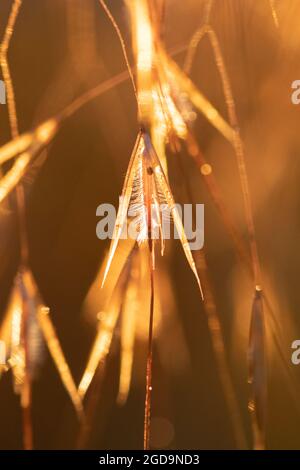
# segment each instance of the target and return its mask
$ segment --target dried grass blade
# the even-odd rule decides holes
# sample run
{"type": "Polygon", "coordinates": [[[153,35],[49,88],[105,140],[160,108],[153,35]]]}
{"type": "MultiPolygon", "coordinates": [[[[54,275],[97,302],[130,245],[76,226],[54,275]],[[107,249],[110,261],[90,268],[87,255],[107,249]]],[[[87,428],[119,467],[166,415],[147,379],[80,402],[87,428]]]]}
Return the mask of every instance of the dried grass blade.
{"type": "MultiPolygon", "coordinates": [[[[146,369],[146,389],[145,400],[144,423],[144,450],[150,450],[151,424],[152,393],[152,379],[153,345],[153,335],[154,313],[154,303],[155,299],[154,294],[155,294],[154,283],[154,265],[155,267],[154,258],[155,255],[154,250],[154,246],[151,239],[149,239],[149,260],[150,282],[150,302],[149,321],[148,344],[148,349],[146,369]]],[[[150,233],[151,231],[151,221],[150,223],[150,233]]]]}
{"type": "Polygon", "coordinates": [[[188,94],[190,100],[193,104],[206,118],[229,142],[234,143],[235,131],[220,114],[217,110],[203,94],[198,89],[189,78],[178,66],[173,60],[166,55],[164,51],[161,52],[166,62],[166,68],[169,69],[181,89],[188,94]]]}
{"type": "MultiPolygon", "coordinates": [[[[2,341],[2,345],[4,345],[4,356],[7,357],[10,353],[11,347],[12,327],[11,329],[12,324],[12,320],[13,312],[16,307],[15,302],[11,300],[8,308],[0,327],[0,340],[2,341]]],[[[7,360],[6,363],[0,365],[0,381],[3,374],[9,370],[9,363],[7,360]]]]}
{"type": "Polygon", "coordinates": [[[141,145],[143,145],[141,138],[141,133],[139,133],[130,159],[129,166],[127,171],[123,188],[115,225],[113,233],[111,246],[110,246],[108,258],[102,281],[102,287],[103,287],[109,271],[116,249],[122,233],[127,216],[130,199],[132,193],[133,187],[133,183],[137,166],[139,161],[139,156],[141,149],[141,145]]]}
{"type": "Polygon", "coordinates": [[[14,164],[12,168],[1,178],[0,183],[0,204],[7,196],[16,186],[24,175],[29,164],[31,159],[30,153],[24,152],[18,159],[14,164]]]}
{"type": "Polygon", "coordinates": [[[7,161],[14,158],[28,149],[32,143],[33,139],[33,135],[30,133],[25,133],[18,137],[17,137],[1,147],[0,150],[0,166],[7,161]]]}
{"type": "Polygon", "coordinates": [[[171,211],[173,218],[180,240],[182,246],[186,257],[189,264],[195,276],[200,290],[201,296],[203,299],[203,294],[200,281],[195,264],[190,248],[188,241],[186,237],[184,229],[181,218],[179,214],[170,188],[164,173],[157,155],[153,147],[149,136],[146,133],[144,136],[145,147],[154,162],[153,169],[157,183],[163,194],[169,209],[171,211]]]}
{"type": "Polygon", "coordinates": [[[203,304],[207,318],[208,325],[221,383],[229,415],[232,422],[234,436],[236,445],[238,449],[247,449],[247,440],[245,434],[241,415],[233,381],[231,376],[229,363],[227,357],[220,318],[214,296],[213,290],[210,279],[208,269],[206,257],[204,250],[199,250],[195,252],[196,266],[202,281],[204,294],[204,300],[203,304]]]}
{"type": "MultiPolygon", "coordinates": [[[[138,267],[134,265],[138,264],[133,262],[131,275],[127,286],[125,298],[122,306],[121,329],[121,355],[120,374],[119,387],[117,401],[121,406],[126,403],[130,387],[134,352],[134,346],[136,326],[136,317],[139,304],[139,277],[137,274],[138,267]]],[[[138,254],[134,257],[138,259],[138,254]]]]}
{"type": "Polygon", "coordinates": [[[37,310],[37,318],[41,329],[45,338],[45,340],[52,358],[60,376],[62,382],[74,406],[79,418],[82,419],[83,415],[83,408],[81,398],[78,392],[69,367],[61,347],[54,327],[49,314],[49,309],[43,305],[40,305],[37,310]]]}
{"type": "Polygon", "coordinates": [[[92,381],[98,366],[100,362],[104,360],[109,352],[116,324],[119,317],[120,306],[119,299],[113,301],[108,311],[101,314],[105,316],[100,322],[96,338],[94,342],[93,347],[89,356],[88,362],[78,387],[79,396],[83,399],[92,381]]]}
{"type": "Polygon", "coordinates": [[[11,310],[11,325],[10,329],[11,333],[10,342],[10,351],[9,364],[12,370],[14,392],[20,395],[23,384],[24,386],[25,370],[25,359],[24,348],[22,344],[21,332],[22,328],[22,309],[23,311],[22,299],[19,290],[15,287],[13,290],[11,301],[11,305],[9,306],[9,310],[11,310]]]}

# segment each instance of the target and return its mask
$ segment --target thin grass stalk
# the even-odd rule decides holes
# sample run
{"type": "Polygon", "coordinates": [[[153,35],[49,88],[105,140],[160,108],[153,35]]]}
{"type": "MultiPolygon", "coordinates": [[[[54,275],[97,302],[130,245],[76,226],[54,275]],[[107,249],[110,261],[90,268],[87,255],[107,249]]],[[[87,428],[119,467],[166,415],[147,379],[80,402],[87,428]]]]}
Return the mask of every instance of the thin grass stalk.
{"type": "MultiPolygon", "coordinates": [[[[186,69],[190,68],[194,57],[197,46],[206,33],[209,37],[218,71],[222,82],[224,96],[227,108],[230,124],[234,131],[234,137],[232,144],[235,152],[242,193],[245,218],[247,229],[254,283],[254,297],[251,316],[251,330],[249,342],[250,351],[253,343],[256,348],[257,342],[252,342],[252,337],[260,336],[259,348],[264,350],[266,341],[264,329],[256,333],[252,330],[256,327],[259,329],[258,323],[254,321],[254,315],[257,310],[256,305],[257,292],[260,292],[260,314],[262,318],[261,322],[264,322],[263,296],[261,284],[261,268],[256,238],[253,211],[243,145],[240,133],[234,99],[230,83],[217,36],[212,28],[208,25],[205,25],[199,29],[193,37],[187,54],[186,69]]],[[[258,376],[260,376],[254,372],[250,374],[253,378],[251,382],[253,390],[259,390],[259,394],[253,392],[249,395],[254,397],[253,401],[250,397],[249,408],[252,418],[254,442],[255,448],[265,448],[265,429],[261,429],[261,426],[265,426],[265,420],[259,420],[261,404],[267,402],[259,396],[260,394],[266,397],[267,393],[266,389],[267,385],[266,379],[260,384],[255,383],[258,376]]],[[[258,361],[249,362],[249,369],[254,368],[260,369],[260,365],[258,361]]],[[[252,355],[256,356],[255,351],[252,355]]]]}
{"type": "Polygon", "coordinates": [[[23,300],[23,313],[21,321],[21,339],[24,346],[24,356],[25,364],[24,371],[25,369],[24,383],[22,387],[21,396],[22,419],[23,431],[23,444],[24,450],[33,450],[33,437],[32,414],[32,392],[31,379],[29,371],[29,357],[27,335],[27,329],[28,307],[27,302],[23,300]]]}
{"type": "MultiPolygon", "coordinates": [[[[228,210],[222,194],[220,191],[218,184],[213,174],[213,170],[206,160],[197,143],[194,138],[190,139],[194,135],[190,134],[187,140],[191,147],[188,144],[189,152],[194,158],[199,169],[204,182],[208,190],[213,203],[217,210],[220,218],[235,248],[235,252],[247,274],[254,280],[252,266],[248,251],[243,240],[240,236],[229,211],[228,210]]],[[[264,294],[264,301],[268,314],[266,320],[266,326],[270,331],[272,339],[277,350],[282,363],[284,372],[289,380],[294,383],[295,381],[284,357],[281,345],[283,341],[280,334],[280,328],[278,324],[271,304],[266,291],[264,294]]],[[[300,409],[295,389],[292,385],[289,389],[300,414],[300,409]]]]}
{"type": "Polygon", "coordinates": [[[217,36],[213,29],[209,25],[205,25],[194,34],[188,49],[185,65],[185,71],[189,72],[194,58],[196,49],[204,36],[208,35],[212,48],[215,60],[222,84],[225,101],[228,113],[229,121],[231,126],[234,130],[234,136],[232,143],[236,156],[242,191],[245,215],[248,233],[251,256],[252,267],[254,275],[254,281],[256,286],[260,286],[261,282],[261,270],[256,241],[255,230],[250,192],[242,140],[240,134],[234,99],[228,75],[217,36]]]}
{"type": "MultiPolygon", "coordinates": [[[[5,30],[0,49],[0,61],[7,92],[8,114],[12,139],[19,137],[19,131],[15,95],[14,89],[7,57],[9,47],[15,26],[22,3],[22,0],[14,0],[5,30]]],[[[18,213],[19,225],[20,247],[21,265],[26,266],[28,259],[28,244],[26,232],[25,209],[25,202],[23,188],[22,186],[17,186],[16,191],[16,196],[18,213]]]]}
{"type": "MultiPolygon", "coordinates": [[[[11,135],[13,139],[17,138],[19,135],[19,129],[15,95],[13,83],[7,58],[8,50],[20,9],[22,5],[22,0],[14,0],[5,30],[0,49],[0,63],[6,88],[7,98],[8,113],[11,135]]],[[[28,259],[28,245],[26,237],[25,208],[24,192],[22,186],[16,186],[16,194],[19,224],[19,230],[21,257],[22,264],[25,266],[28,259]]]]}
{"type": "MultiPolygon", "coordinates": [[[[232,240],[243,266],[250,275],[253,280],[253,268],[244,242],[239,235],[237,230],[229,213],[226,208],[222,195],[219,191],[217,183],[211,173],[211,166],[208,175],[205,170],[209,168],[202,153],[196,151],[197,147],[194,146],[195,141],[193,139],[192,146],[192,153],[198,165],[205,182],[225,227],[232,240]]],[[[217,37],[211,27],[206,24],[195,33],[188,47],[184,67],[186,74],[190,72],[198,44],[205,35],[209,34],[210,39],[216,58],[218,57],[219,69],[223,84],[226,82],[226,73],[224,74],[225,67],[217,37]]],[[[294,381],[287,366],[280,344],[281,342],[278,338],[278,328],[274,329],[276,325],[276,318],[274,314],[273,309],[265,291],[264,296],[265,305],[268,311],[267,324],[283,365],[283,369],[290,380],[294,381]]],[[[230,95],[230,91],[226,86],[227,106],[229,109],[230,95]]],[[[295,402],[298,406],[298,401],[294,392],[293,386],[291,392],[295,402]]]]}
{"type": "Polygon", "coordinates": [[[118,405],[123,405],[126,403],[130,389],[132,377],[132,372],[134,356],[134,349],[138,304],[139,306],[139,291],[141,284],[141,265],[140,256],[131,254],[133,258],[128,275],[129,277],[126,288],[126,292],[122,306],[121,329],[120,347],[121,348],[119,387],[117,401],[118,405]]]}
{"type": "MultiPolygon", "coordinates": [[[[1,48],[0,60],[8,92],[8,112],[13,140],[12,149],[16,141],[16,147],[24,151],[15,162],[13,166],[1,180],[0,199],[3,199],[16,184],[16,197],[19,226],[20,246],[20,259],[21,269],[26,271],[29,263],[29,252],[26,226],[25,199],[23,186],[19,182],[33,154],[38,153],[35,149],[41,150],[55,134],[57,127],[55,121],[50,119],[36,129],[33,134],[33,138],[28,134],[19,137],[18,122],[13,84],[7,59],[7,52],[22,1],[14,0],[1,48]],[[26,150],[26,145],[33,147],[32,152],[26,150]]],[[[41,329],[63,383],[70,396],[80,419],[83,412],[81,401],[67,363],[65,359],[53,326],[49,317],[44,317],[45,309],[49,314],[49,310],[45,307],[39,307],[37,314],[41,329]]],[[[21,404],[23,411],[23,437],[25,449],[33,449],[33,433],[31,415],[31,377],[29,371],[29,348],[27,330],[28,307],[27,302],[23,299],[22,332],[22,341],[24,346],[25,364],[25,373],[24,384],[21,395],[21,404]]],[[[36,297],[36,288],[31,284],[31,295],[36,297]]],[[[9,154],[10,143],[5,146],[9,154]]]]}
{"type": "MultiPolygon", "coordinates": [[[[8,113],[12,139],[19,137],[19,132],[16,105],[14,89],[7,57],[10,42],[13,34],[16,21],[22,4],[22,0],[14,0],[5,30],[4,37],[1,44],[0,57],[0,62],[6,87],[7,93],[8,113]]],[[[33,449],[33,435],[31,411],[31,380],[29,372],[28,353],[28,347],[26,325],[27,314],[25,308],[22,320],[22,340],[24,345],[25,357],[25,378],[21,398],[21,404],[23,412],[23,443],[25,451],[33,449]]],[[[23,185],[17,185],[16,190],[16,197],[19,227],[21,267],[25,267],[28,262],[28,245],[26,229],[25,202],[23,185]]]]}
{"type": "MultiPolygon", "coordinates": [[[[27,132],[12,140],[0,148],[0,165],[9,160],[18,157],[11,169],[7,173],[0,181],[0,204],[21,180],[28,169],[31,162],[38,157],[42,150],[51,143],[65,121],[71,117],[84,106],[96,98],[126,81],[129,77],[129,72],[126,70],[104,81],[94,87],[81,95],[68,105],[58,114],[37,126],[31,133],[27,132]],[[45,135],[36,139],[36,132],[39,136],[40,132],[45,135]]],[[[186,50],[187,44],[172,49],[170,55],[175,55],[186,50]]]]}
{"type": "MultiPolygon", "coordinates": [[[[209,328],[211,332],[212,340],[214,346],[215,354],[220,358],[220,354],[224,356],[224,347],[223,340],[220,328],[220,325],[218,321],[218,317],[212,317],[211,313],[212,313],[212,309],[205,309],[209,313],[208,318],[209,328]]],[[[149,432],[149,428],[147,426],[147,418],[148,420],[148,426],[149,426],[150,417],[148,419],[149,409],[149,404],[150,398],[148,397],[149,383],[148,383],[151,379],[151,368],[150,370],[147,363],[147,373],[146,396],[145,419],[144,447],[147,449],[149,448],[149,438],[147,432],[149,432]]],[[[225,389],[225,394],[230,396],[232,399],[232,392],[234,393],[230,378],[228,387],[228,381],[224,380],[224,377],[229,378],[228,369],[225,362],[225,368],[226,372],[222,376],[223,378],[222,383],[225,389]]],[[[227,136],[231,133],[226,131],[227,130],[225,123],[219,115],[219,122],[223,123],[220,127],[227,136]]],[[[219,367],[224,368],[224,360],[223,358],[223,362],[218,361],[219,367]]],[[[149,363],[152,363],[152,354],[149,353],[148,359],[149,363]]],[[[239,442],[242,446],[245,446],[245,439],[243,442],[242,438],[239,442]]],[[[206,100],[205,105],[201,107],[207,108],[208,106],[206,100]]],[[[208,114],[211,119],[212,113],[208,114]]],[[[236,406],[233,409],[235,414],[236,406]]],[[[235,401],[233,405],[237,405],[235,401]]],[[[216,116],[216,113],[213,114],[216,116]]],[[[232,401],[229,402],[232,404],[232,401]]],[[[201,96],[202,102],[203,100],[201,96]]]]}
{"type": "Polygon", "coordinates": [[[206,255],[204,250],[199,250],[194,253],[198,273],[202,280],[204,296],[204,307],[207,318],[209,330],[211,336],[213,349],[218,369],[225,400],[232,425],[234,438],[237,449],[247,449],[248,445],[240,411],[240,408],[235,391],[228,362],[221,325],[217,308],[214,298],[213,291],[210,281],[208,270],[206,255]]]}
{"type": "Polygon", "coordinates": [[[248,354],[249,368],[249,376],[248,381],[250,385],[250,397],[248,405],[252,420],[253,436],[254,440],[253,444],[254,450],[264,450],[266,446],[266,421],[267,391],[266,382],[267,378],[266,365],[265,342],[265,324],[263,308],[263,300],[261,291],[256,289],[253,301],[250,330],[248,354]]]}
{"type": "Polygon", "coordinates": [[[94,379],[91,385],[89,397],[85,406],[85,415],[81,423],[78,435],[76,447],[78,449],[86,449],[92,429],[95,418],[97,406],[99,401],[104,374],[105,372],[106,362],[101,363],[99,362],[94,375],[94,379]]]}
{"type": "MultiPolygon", "coordinates": [[[[222,388],[227,408],[232,424],[235,443],[238,449],[248,449],[246,434],[244,430],[240,409],[231,375],[221,327],[220,318],[216,304],[209,274],[205,250],[201,249],[194,252],[195,263],[198,274],[201,279],[203,288],[203,304],[207,320],[212,343],[213,350],[216,361],[222,388]]],[[[186,191],[190,201],[194,200],[192,189],[179,157],[180,166],[186,191]]],[[[215,191],[212,191],[212,195],[218,194],[218,187],[215,183],[215,191]]],[[[223,210],[219,213],[223,216],[223,210]]],[[[210,185],[209,190],[211,191],[210,185]]]]}
{"type": "MultiPolygon", "coordinates": [[[[9,122],[10,124],[11,135],[13,139],[17,138],[19,135],[19,130],[17,114],[14,88],[7,56],[10,43],[18,16],[22,4],[22,0],[14,0],[5,30],[0,49],[0,62],[4,80],[6,86],[9,122]]],[[[16,188],[16,196],[18,213],[19,225],[20,249],[21,263],[25,266],[28,260],[28,243],[26,233],[25,208],[25,203],[23,187],[18,185],[16,188]]]]}
{"type": "MultiPolygon", "coordinates": [[[[146,388],[145,401],[144,424],[144,450],[150,450],[151,426],[151,412],[152,390],[152,372],[153,350],[153,331],[154,309],[154,261],[153,240],[149,239],[149,260],[150,282],[150,305],[149,322],[148,345],[147,361],[146,370],[146,388]]],[[[150,229],[150,235],[151,233],[151,227],[150,229]]]]}
{"type": "Polygon", "coordinates": [[[207,0],[207,2],[205,6],[204,15],[204,22],[205,24],[209,24],[210,23],[210,19],[212,8],[214,4],[214,0],[207,0]]]}
{"type": "Polygon", "coordinates": [[[238,256],[252,273],[251,261],[249,257],[249,254],[244,242],[239,234],[232,217],[228,210],[223,196],[213,173],[213,169],[207,161],[198,144],[191,130],[189,130],[186,141],[186,147],[189,154],[195,161],[199,169],[202,178],[207,188],[211,198],[219,214],[219,216],[226,230],[232,241],[238,256]]]}
{"type": "Polygon", "coordinates": [[[110,10],[106,4],[104,0],[99,0],[99,2],[102,7],[107,15],[113,26],[118,36],[122,49],[123,54],[128,72],[132,83],[133,89],[137,100],[137,96],[138,96],[136,87],[132,70],[129,61],[126,46],[121,31],[110,10]]]}
{"type": "Polygon", "coordinates": [[[84,372],[78,387],[78,392],[81,398],[83,399],[89,387],[93,380],[96,371],[100,363],[104,362],[110,350],[114,332],[119,316],[119,305],[117,304],[111,307],[110,311],[106,312],[105,321],[100,321],[99,325],[99,329],[84,372]]]}
{"type": "Polygon", "coordinates": [[[9,66],[7,58],[7,55],[10,43],[14,30],[15,25],[19,12],[20,8],[22,4],[22,0],[14,0],[5,30],[3,39],[1,44],[0,53],[0,62],[2,70],[4,80],[6,87],[7,100],[8,108],[8,115],[10,124],[11,132],[13,138],[17,137],[19,133],[16,106],[14,89],[9,66]]]}
{"type": "MultiPolygon", "coordinates": [[[[107,288],[112,294],[106,299],[106,310],[101,312],[99,320],[98,332],[89,356],[87,364],[78,387],[78,391],[82,399],[87,396],[85,408],[85,418],[81,423],[77,444],[78,448],[85,448],[91,431],[96,409],[100,396],[100,390],[109,352],[110,352],[111,346],[117,323],[119,319],[121,310],[126,307],[126,294],[123,302],[124,292],[130,287],[129,285],[132,281],[131,276],[132,272],[131,261],[129,262],[129,266],[125,267],[125,263],[132,250],[129,250],[118,268],[118,274],[115,274],[112,287],[107,288]],[[120,275],[125,270],[125,276],[120,275]]],[[[120,398],[120,388],[118,398],[120,398]]]]}

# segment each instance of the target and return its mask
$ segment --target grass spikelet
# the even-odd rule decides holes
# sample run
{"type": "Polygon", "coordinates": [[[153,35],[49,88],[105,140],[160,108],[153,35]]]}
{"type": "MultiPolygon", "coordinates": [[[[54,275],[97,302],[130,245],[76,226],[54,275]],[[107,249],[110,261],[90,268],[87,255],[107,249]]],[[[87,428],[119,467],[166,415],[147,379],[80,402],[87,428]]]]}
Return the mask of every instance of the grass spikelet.
{"type": "Polygon", "coordinates": [[[142,129],[137,139],[135,148],[131,157],[123,188],[121,200],[118,212],[107,264],[102,284],[103,286],[111,264],[126,221],[129,215],[134,215],[134,219],[131,223],[131,229],[134,223],[137,243],[141,244],[147,242],[149,247],[149,265],[151,292],[150,299],[148,353],[146,371],[146,388],[144,430],[144,449],[149,449],[150,443],[151,403],[152,389],[152,354],[153,332],[154,302],[155,237],[153,235],[153,229],[157,226],[163,247],[163,231],[161,225],[161,218],[157,216],[157,207],[160,208],[164,204],[172,215],[185,255],[198,283],[203,298],[202,289],[194,261],[184,231],[181,219],[178,213],[171,191],[159,160],[153,147],[149,135],[142,129]]]}
{"type": "MultiPolygon", "coordinates": [[[[164,203],[172,215],[185,254],[189,264],[197,280],[202,297],[203,297],[201,285],[188,242],[185,235],[181,219],[179,215],[170,189],[159,160],[153,147],[149,136],[143,129],[138,136],[134,150],[131,157],[123,188],[121,200],[118,212],[107,264],[104,275],[102,287],[106,278],[125,224],[130,214],[135,215],[130,227],[134,223],[138,245],[147,242],[149,247],[149,265],[151,290],[150,301],[149,328],[148,351],[146,371],[146,387],[144,433],[144,448],[149,450],[150,440],[151,403],[152,387],[152,352],[154,305],[154,279],[155,237],[153,237],[153,228],[158,227],[162,245],[163,247],[163,231],[161,225],[161,218],[156,214],[164,203]]],[[[99,362],[98,357],[94,364],[99,362]]]]}
{"type": "Polygon", "coordinates": [[[211,124],[214,127],[224,136],[226,140],[233,144],[235,138],[235,134],[234,130],[220,114],[214,106],[209,101],[198,89],[191,80],[178,66],[171,58],[167,56],[163,50],[161,50],[161,54],[166,65],[170,79],[176,82],[182,91],[188,95],[189,99],[196,109],[202,113],[211,124]]]}
{"type": "MultiPolygon", "coordinates": [[[[79,417],[82,417],[82,406],[68,365],[63,353],[49,314],[49,308],[44,305],[32,275],[29,270],[24,269],[18,273],[13,288],[6,316],[9,335],[9,355],[8,364],[12,371],[14,382],[14,389],[16,393],[26,397],[29,391],[23,392],[27,387],[26,380],[30,383],[34,380],[45,358],[44,349],[44,344],[46,343],[61,379],[74,405],[79,417]]],[[[28,397],[21,399],[24,407],[30,407],[30,402],[28,397]]]]}
{"type": "Polygon", "coordinates": [[[114,257],[110,270],[110,274],[106,281],[105,289],[99,289],[99,279],[102,279],[106,267],[108,255],[102,264],[100,271],[89,292],[85,301],[85,309],[95,318],[97,315],[98,325],[98,330],[89,355],[86,368],[83,373],[78,389],[80,396],[84,398],[88,389],[94,378],[99,363],[104,363],[106,357],[109,351],[115,328],[118,320],[124,292],[122,291],[123,287],[123,274],[126,269],[126,263],[133,249],[134,241],[127,239],[119,248],[114,257]]]}
{"type": "Polygon", "coordinates": [[[110,250],[106,267],[102,283],[102,287],[105,281],[119,241],[126,222],[128,217],[131,213],[135,214],[134,223],[137,233],[136,233],[138,244],[142,243],[151,238],[154,232],[155,227],[159,227],[159,235],[163,244],[163,231],[160,225],[161,220],[157,215],[157,207],[165,206],[171,214],[181,242],[185,255],[198,283],[202,297],[201,283],[198,276],[193,258],[184,231],[183,225],[168,183],[157,155],[151,142],[149,135],[145,132],[141,131],[137,139],[135,147],[131,157],[123,188],[110,250]],[[152,233],[149,233],[149,221],[151,221],[152,233]]]}
{"type": "Polygon", "coordinates": [[[0,164],[1,164],[15,157],[16,160],[12,167],[0,180],[0,204],[7,196],[19,183],[25,174],[30,163],[42,150],[51,140],[57,131],[57,124],[55,120],[51,119],[40,125],[32,134],[25,134],[15,139],[0,149],[0,164]],[[18,154],[21,149],[22,153],[18,154]]]}

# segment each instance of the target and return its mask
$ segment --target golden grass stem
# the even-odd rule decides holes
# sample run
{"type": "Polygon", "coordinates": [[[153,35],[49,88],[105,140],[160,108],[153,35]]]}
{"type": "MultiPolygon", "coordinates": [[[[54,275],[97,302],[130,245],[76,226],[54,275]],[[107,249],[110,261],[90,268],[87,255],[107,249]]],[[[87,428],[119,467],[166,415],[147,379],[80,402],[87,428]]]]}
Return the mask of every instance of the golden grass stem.
{"type": "Polygon", "coordinates": [[[217,364],[220,379],[228,412],[232,423],[233,432],[235,443],[238,449],[247,449],[248,447],[239,405],[232,380],[226,352],[224,342],[223,334],[218,312],[213,293],[213,290],[210,282],[206,257],[204,250],[195,251],[195,255],[196,266],[202,281],[204,296],[204,307],[207,318],[214,353],[217,364]]]}
{"type": "MultiPolygon", "coordinates": [[[[154,273],[153,248],[153,243],[151,239],[149,239],[149,259],[150,281],[150,305],[149,322],[148,345],[147,361],[146,370],[146,389],[145,402],[144,425],[144,450],[150,450],[151,425],[151,411],[152,389],[152,371],[153,349],[153,331],[154,309],[154,273]]],[[[151,228],[150,231],[151,234],[151,228]]]]}
{"type": "MultiPolygon", "coordinates": [[[[8,108],[8,114],[12,138],[18,138],[19,132],[15,96],[14,89],[7,57],[9,47],[20,8],[22,4],[22,0],[14,0],[5,30],[3,39],[0,49],[0,62],[6,87],[8,108]]],[[[31,410],[31,380],[28,367],[28,345],[26,327],[27,312],[25,308],[22,320],[22,332],[25,355],[25,376],[21,399],[21,405],[23,412],[23,441],[25,450],[31,450],[33,447],[33,436],[31,410]]],[[[22,266],[26,266],[28,259],[28,244],[26,231],[25,210],[25,204],[24,191],[22,185],[17,185],[16,190],[16,196],[19,226],[20,246],[20,256],[22,266]]],[[[6,178],[7,190],[14,181],[16,174],[10,173],[6,178]]]]}
{"type": "MultiPolygon", "coordinates": [[[[225,347],[219,313],[216,304],[208,270],[206,255],[204,249],[194,251],[195,264],[197,271],[202,283],[203,293],[203,304],[208,323],[209,330],[222,388],[229,415],[232,423],[234,439],[238,449],[247,449],[247,441],[244,429],[239,405],[232,380],[225,347]]],[[[246,257],[247,255],[232,222],[220,195],[216,182],[213,179],[213,185],[201,172],[205,182],[208,183],[208,189],[219,211],[219,213],[225,226],[230,232],[238,246],[240,256],[246,257]]],[[[190,201],[194,199],[190,183],[181,164],[181,168],[186,191],[190,201]]],[[[197,161],[201,168],[205,161],[204,157],[200,151],[195,141],[193,141],[194,148],[198,149],[196,155],[197,161]]]]}
{"type": "Polygon", "coordinates": [[[0,62],[6,87],[8,109],[8,113],[10,124],[11,131],[13,139],[19,135],[18,127],[17,114],[16,110],[15,95],[10,70],[8,63],[7,57],[10,41],[14,31],[14,27],[17,19],[20,8],[22,4],[22,0],[14,0],[4,34],[0,49],[0,62]]]}
{"type": "Polygon", "coordinates": [[[79,450],[85,449],[87,446],[95,417],[95,415],[100,396],[103,380],[106,363],[99,363],[95,371],[94,378],[89,391],[89,396],[87,402],[85,406],[85,415],[80,424],[80,428],[78,434],[76,448],[79,450]]]}
{"type": "MultiPolygon", "coordinates": [[[[13,34],[16,21],[22,4],[22,0],[14,0],[4,34],[0,49],[0,62],[6,87],[7,96],[8,112],[11,134],[13,140],[19,136],[19,131],[16,106],[15,95],[14,89],[7,57],[10,42],[13,34]]],[[[25,202],[23,188],[19,184],[16,188],[16,195],[19,223],[20,245],[20,253],[22,264],[25,265],[28,259],[28,246],[26,233],[25,210],[25,202]]],[[[13,181],[12,177],[9,181],[13,181]]]]}
{"type": "Polygon", "coordinates": [[[107,15],[113,26],[118,36],[122,49],[126,65],[132,84],[133,88],[136,98],[137,100],[137,91],[136,87],[132,70],[129,61],[126,47],[124,39],[120,29],[115,19],[110,10],[106,4],[104,0],[99,0],[99,2],[102,7],[107,15]]]}
{"type": "MultiPolygon", "coordinates": [[[[230,237],[234,247],[242,266],[253,281],[254,281],[252,265],[249,254],[244,242],[241,237],[227,208],[217,182],[213,174],[213,169],[211,168],[209,173],[203,171],[204,165],[207,165],[207,162],[192,134],[190,132],[187,141],[189,152],[194,159],[199,168],[201,175],[219,215],[220,218],[227,232],[230,237]]],[[[264,303],[268,314],[266,324],[270,331],[272,339],[277,350],[281,361],[283,365],[283,370],[289,381],[295,382],[291,374],[290,369],[287,365],[281,345],[283,342],[274,312],[270,301],[267,292],[264,292],[264,303]]],[[[291,386],[290,390],[295,403],[298,408],[298,401],[294,386],[291,386]]],[[[205,274],[204,281],[205,283],[205,274]]],[[[205,288],[204,293],[205,296],[205,288]]]]}
{"type": "Polygon", "coordinates": [[[232,241],[238,256],[247,267],[252,272],[251,262],[248,251],[243,241],[227,208],[213,172],[213,168],[209,165],[198,144],[191,130],[189,130],[186,141],[186,146],[189,154],[195,161],[199,169],[201,175],[224,226],[232,241]],[[205,170],[209,168],[209,171],[205,170]]]}
{"type": "Polygon", "coordinates": [[[56,332],[50,317],[48,308],[44,306],[40,306],[37,313],[38,322],[45,338],[48,348],[61,380],[73,404],[79,419],[83,419],[83,408],[81,398],[77,390],[75,383],[56,334],[56,332]]]}
{"type": "MultiPolygon", "coordinates": [[[[260,310],[261,322],[264,323],[263,295],[261,284],[261,268],[257,245],[253,212],[243,144],[240,133],[235,104],[230,82],[221,50],[217,36],[213,29],[209,25],[205,25],[194,34],[189,47],[186,60],[185,69],[190,70],[195,54],[197,46],[204,36],[208,35],[210,43],[212,47],[216,65],[221,79],[230,125],[234,131],[232,143],[236,158],[243,200],[244,211],[248,235],[255,296],[260,292],[260,310]]],[[[261,407],[261,403],[267,402],[252,391],[249,400],[249,410],[257,407],[261,407]],[[251,396],[254,397],[253,401],[251,396]]],[[[264,328],[261,332],[261,340],[258,347],[264,351],[266,341],[264,328]]],[[[265,429],[260,429],[260,447],[265,449],[264,435],[265,437],[265,429]]],[[[252,418],[254,442],[257,442],[257,422],[252,418]]],[[[258,369],[262,368],[258,361],[249,362],[249,368],[253,367],[258,369]]],[[[266,396],[266,383],[264,387],[260,387],[258,390],[266,396]]],[[[251,325],[254,321],[253,318],[257,309],[252,308],[251,319],[251,325]]],[[[249,348],[251,347],[252,336],[250,331],[249,348]]],[[[266,426],[263,419],[262,427],[266,426]]],[[[259,342],[254,342],[255,348],[259,342]]],[[[252,389],[257,385],[254,382],[252,389]]],[[[256,376],[256,370],[252,373],[256,376]]]]}
{"type": "Polygon", "coordinates": [[[100,321],[99,328],[94,344],[88,359],[87,365],[78,387],[79,396],[83,399],[93,379],[97,369],[100,363],[103,363],[109,352],[114,332],[119,316],[119,306],[115,301],[109,311],[105,313],[105,320],[100,321]]]}
{"type": "Polygon", "coordinates": [[[245,160],[244,150],[239,128],[234,99],[224,60],[216,33],[209,25],[203,25],[193,36],[188,49],[184,68],[186,72],[190,71],[195,55],[195,53],[200,41],[207,35],[211,44],[217,68],[221,79],[229,120],[231,127],[234,131],[231,142],[235,152],[243,197],[244,209],[248,233],[249,243],[251,255],[251,259],[255,285],[261,286],[261,270],[257,247],[254,222],[251,198],[245,160]]]}
{"type": "Polygon", "coordinates": [[[24,382],[22,386],[21,395],[22,422],[23,428],[23,444],[24,450],[33,450],[33,437],[32,414],[32,392],[31,379],[29,371],[29,347],[27,337],[27,329],[28,307],[27,302],[22,299],[23,307],[23,313],[21,321],[21,340],[23,344],[24,350],[25,367],[24,368],[24,382]]]}
{"type": "Polygon", "coordinates": [[[206,6],[205,7],[204,18],[204,22],[205,24],[209,24],[210,22],[211,13],[214,2],[214,0],[207,0],[206,6]]]}
{"type": "MultiPolygon", "coordinates": [[[[81,95],[68,105],[60,112],[57,115],[41,124],[31,132],[28,132],[12,140],[0,148],[0,165],[4,162],[18,156],[18,160],[21,159],[20,165],[17,160],[11,169],[7,174],[7,177],[0,178],[0,203],[10,193],[23,177],[31,161],[38,156],[44,147],[50,144],[53,139],[64,122],[84,106],[96,98],[126,81],[129,77],[128,69],[104,81],[94,87],[81,95]],[[49,134],[47,139],[41,142],[37,148],[30,149],[31,144],[34,143],[34,133],[45,126],[48,127],[53,129],[49,134]],[[30,155],[26,152],[30,150],[30,155]]],[[[171,50],[170,54],[175,55],[186,50],[187,45],[181,45],[171,50]]]]}

